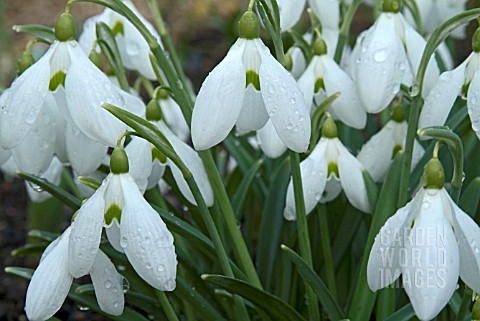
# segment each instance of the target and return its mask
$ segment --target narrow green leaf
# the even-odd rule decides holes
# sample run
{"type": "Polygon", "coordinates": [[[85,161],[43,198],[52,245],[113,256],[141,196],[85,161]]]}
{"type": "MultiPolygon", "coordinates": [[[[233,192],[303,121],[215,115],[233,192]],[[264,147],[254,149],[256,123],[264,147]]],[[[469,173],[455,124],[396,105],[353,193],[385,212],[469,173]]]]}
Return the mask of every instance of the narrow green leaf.
{"type": "Polygon", "coordinates": [[[31,24],[33,25],[15,25],[13,26],[13,30],[17,32],[24,33],[31,35],[48,44],[52,44],[55,40],[54,28],[48,27],[41,25],[37,25],[31,24]]]}
{"type": "Polygon", "coordinates": [[[468,214],[474,218],[479,209],[480,195],[480,177],[475,177],[465,189],[460,198],[459,206],[468,214]]]}
{"type": "Polygon", "coordinates": [[[232,205],[234,213],[238,213],[242,210],[246,197],[255,178],[264,161],[260,159],[252,165],[248,171],[246,172],[235,193],[232,199],[232,205]]]}
{"type": "Polygon", "coordinates": [[[76,287],[75,292],[78,294],[94,294],[95,290],[94,289],[93,284],[84,284],[76,287]]]}
{"type": "Polygon", "coordinates": [[[46,248],[47,244],[45,243],[27,243],[27,244],[19,248],[12,250],[11,255],[14,256],[18,256],[18,257],[27,255],[40,254],[46,248]]]}
{"type": "Polygon", "coordinates": [[[344,314],[336,301],[331,293],[327,287],[312,268],[308,266],[304,260],[296,253],[291,249],[284,245],[281,246],[282,249],[292,261],[295,264],[300,275],[306,283],[310,284],[314,290],[317,296],[318,300],[327,314],[331,320],[339,320],[345,318],[344,314]]]}
{"type": "Polygon", "coordinates": [[[408,321],[415,316],[415,313],[411,304],[409,303],[400,309],[396,311],[396,312],[384,320],[386,321],[408,321]]]}
{"type": "Polygon", "coordinates": [[[53,184],[44,179],[37,176],[22,172],[17,172],[18,176],[36,185],[43,189],[44,191],[48,192],[53,196],[72,209],[77,210],[81,205],[81,200],[77,198],[70,194],[60,187],[53,184]]]}
{"type": "Polygon", "coordinates": [[[420,34],[423,34],[423,27],[422,18],[416,1],[414,0],[404,0],[403,2],[413,16],[415,22],[415,26],[417,30],[420,34]]]}
{"type": "Polygon", "coordinates": [[[50,242],[51,242],[59,236],[59,235],[60,234],[51,232],[34,229],[35,230],[31,230],[28,232],[28,236],[34,238],[45,241],[50,242]]]}
{"type": "Polygon", "coordinates": [[[306,59],[307,64],[309,63],[313,56],[313,54],[312,49],[310,45],[303,37],[303,36],[296,31],[292,29],[291,29],[287,31],[292,37],[294,41],[294,46],[296,46],[300,48],[306,59]]]}
{"type": "Polygon", "coordinates": [[[378,186],[370,175],[366,170],[362,170],[362,175],[365,183],[367,194],[367,195],[372,211],[374,210],[377,202],[378,196],[378,186]]]}
{"type": "Polygon", "coordinates": [[[242,281],[220,275],[209,275],[205,274],[201,277],[206,281],[221,287],[234,294],[238,294],[253,303],[258,307],[272,316],[275,320],[280,321],[284,320],[287,321],[305,320],[301,315],[285,302],[273,295],[250,285],[242,281]]]}

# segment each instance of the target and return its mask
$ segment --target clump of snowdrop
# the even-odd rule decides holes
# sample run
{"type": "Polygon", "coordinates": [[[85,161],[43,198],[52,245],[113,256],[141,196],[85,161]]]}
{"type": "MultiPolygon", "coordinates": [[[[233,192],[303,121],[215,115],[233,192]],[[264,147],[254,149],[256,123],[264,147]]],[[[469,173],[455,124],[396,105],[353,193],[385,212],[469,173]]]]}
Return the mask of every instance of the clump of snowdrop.
{"type": "Polygon", "coordinates": [[[192,116],[192,141],[197,150],[208,149],[224,140],[233,127],[237,126],[237,132],[242,133],[259,130],[270,120],[278,135],[287,147],[297,152],[305,152],[308,147],[311,129],[309,113],[305,100],[295,80],[281,64],[273,58],[268,49],[259,38],[259,24],[257,16],[251,11],[247,11],[240,20],[239,29],[240,38],[236,41],[223,60],[216,66],[203,83],[195,103],[192,116]]]}
{"type": "Polygon", "coordinates": [[[402,275],[403,285],[417,316],[421,320],[431,320],[439,313],[448,302],[455,291],[459,277],[471,288],[476,292],[480,291],[480,282],[478,276],[480,272],[480,252],[477,247],[480,241],[480,229],[470,216],[461,210],[452,200],[444,187],[444,172],[441,164],[435,156],[427,163],[422,180],[423,186],[406,206],[398,210],[383,226],[376,238],[369,257],[367,272],[369,287],[374,291],[386,287],[402,275]]]}
{"type": "MultiPolygon", "coordinates": [[[[335,123],[329,116],[325,121],[322,131],[322,137],[311,153],[300,165],[306,212],[309,213],[314,209],[317,203],[326,203],[336,198],[343,189],[348,199],[353,206],[365,212],[370,212],[371,208],[367,197],[365,184],[362,172],[366,170],[363,166],[347,149],[337,137],[337,129],[335,123]]],[[[296,220],[295,203],[293,189],[293,183],[289,182],[286,198],[286,206],[284,212],[284,217],[288,220],[296,220]]]]}

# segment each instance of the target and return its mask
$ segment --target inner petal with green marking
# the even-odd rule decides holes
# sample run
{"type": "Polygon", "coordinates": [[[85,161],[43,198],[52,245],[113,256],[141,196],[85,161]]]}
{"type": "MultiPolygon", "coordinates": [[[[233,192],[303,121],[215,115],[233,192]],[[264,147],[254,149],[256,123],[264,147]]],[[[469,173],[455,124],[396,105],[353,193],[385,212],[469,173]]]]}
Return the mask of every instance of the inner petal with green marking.
{"type": "Polygon", "coordinates": [[[317,78],[316,82],[315,80],[314,93],[317,94],[320,90],[324,90],[325,91],[324,79],[321,77],[319,78],[317,78]]]}
{"type": "Polygon", "coordinates": [[[246,73],[246,89],[251,83],[257,91],[260,91],[260,83],[259,76],[257,72],[253,70],[248,70],[246,73]]]}
{"type": "Polygon", "coordinates": [[[113,222],[113,220],[117,220],[118,223],[120,223],[122,209],[116,204],[112,203],[107,210],[104,215],[104,218],[106,226],[110,226],[113,222]]]}
{"type": "Polygon", "coordinates": [[[65,87],[65,85],[66,73],[63,71],[59,71],[52,76],[54,77],[51,77],[49,85],[49,90],[53,92],[60,86],[65,87]]]}
{"type": "Polygon", "coordinates": [[[330,178],[332,174],[336,176],[334,177],[340,178],[339,173],[338,167],[337,163],[333,162],[329,162],[328,165],[328,171],[327,178],[330,178]]]}

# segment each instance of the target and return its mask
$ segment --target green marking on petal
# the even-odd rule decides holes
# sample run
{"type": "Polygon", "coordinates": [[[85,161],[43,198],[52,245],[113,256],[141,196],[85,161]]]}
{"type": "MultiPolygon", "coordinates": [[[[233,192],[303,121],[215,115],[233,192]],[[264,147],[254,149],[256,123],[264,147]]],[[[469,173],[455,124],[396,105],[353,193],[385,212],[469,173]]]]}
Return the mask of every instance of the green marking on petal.
{"type": "Polygon", "coordinates": [[[393,151],[391,159],[393,160],[397,154],[399,152],[403,150],[401,149],[403,149],[401,145],[395,145],[393,151]]]}
{"type": "Polygon", "coordinates": [[[49,85],[49,90],[53,92],[61,85],[62,87],[66,87],[65,86],[66,73],[63,71],[59,71],[52,76],[54,77],[51,77],[49,85]]]}
{"type": "Polygon", "coordinates": [[[328,165],[328,172],[327,177],[330,177],[331,175],[332,174],[336,176],[338,178],[340,178],[338,167],[337,163],[333,162],[329,162],[328,165]]]}
{"type": "Polygon", "coordinates": [[[166,157],[158,148],[154,147],[152,149],[152,160],[153,160],[157,159],[161,164],[165,164],[167,159],[166,157]]]}
{"type": "Polygon", "coordinates": [[[248,70],[246,73],[246,89],[250,83],[251,84],[255,87],[256,91],[260,91],[260,84],[259,77],[258,73],[252,70],[248,70]]]}
{"type": "Polygon", "coordinates": [[[120,223],[122,209],[116,204],[112,204],[107,210],[104,215],[105,224],[109,227],[112,223],[114,219],[117,220],[118,223],[120,223]]]}
{"type": "Polygon", "coordinates": [[[318,78],[315,83],[314,92],[316,95],[320,90],[321,89],[325,90],[325,87],[323,78],[318,78]]]}
{"type": "Polygon", "coordinates": [[[116,21],[112,29],[112,32],[114,36],[120,35],[119,34],[123,36],[124,34],[124,32],[123,23],[119,20],[120,21],[116,21]]]}

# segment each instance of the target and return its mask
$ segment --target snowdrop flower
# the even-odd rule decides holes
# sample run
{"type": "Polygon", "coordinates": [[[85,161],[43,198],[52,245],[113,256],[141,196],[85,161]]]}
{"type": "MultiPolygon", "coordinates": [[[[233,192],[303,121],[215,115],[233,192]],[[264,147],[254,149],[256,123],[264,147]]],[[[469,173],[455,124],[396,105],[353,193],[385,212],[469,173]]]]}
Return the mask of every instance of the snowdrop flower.
{"type": "MultiPolygon", "coordinates": [[[[108,25],[112,30],[116,38],[120,54],[122,61],[126,68],[138,71],[142,75],[151,80],[157,80],[156,76],[150,61],[149,55],[150,49],[146,41],[141,34],[129,20],[123,16],[108,8],[107,8],[100,14],[92,17],[86,20],[84,24],[84,29],[79,39],[79,43],[85,53],[89,54],[96,39],[96,22],[102,22],[108,25]]],[[[130,0],[124,1],[124,3],[136,16],[156,39],[160,41],[160,36],[153,26],[147,21],[130,0]]]]}
{"type": "Polygon", "coordinates": [[[306,0],[277,0],[278,4],[280,16],[280,26],[281,30],[286,30],[292,28],[299,20],[305,6],[306,0]]]}
{"type": "Polygon", "coordinates": [[[163,89],[159,89],[157,96],[164,122],[165,122],[175,135],[183,141],[188,141],[190,138],[190,129],[183,115],[179,105],[176,102],[169,94],[167,90],[163,89]]]}
{"type": "MultiPolygon", "coordinates": [[[[373,113],[378,113],[388,106],[398,92],[402,83],[408,86],[412,85],[426,44],[425,40],[405,20],[400,12],[400,3],[396,0],[385,0],[383,4],[383,11],[378,17],[373,26],[358,38],[350,59],[350,72],[357,86],[360,99],[368,112],[373,113]]],[[[422,94],[426,96],[438,78],[439,72],[435,59],[431,59],[427,68],[422,94]]]]}
{"type": "Polygon", "coordinates": [[[79,210],[72,225],[68,252],[71,259],[70,270],[71,276],[80,277],[88,273],[94,263],[95,257],[99,247],[103,226],[105,226],[108,239],[115,249],[126,254],[129,261],[139,276],[152,286],[163,291],[171,291],[175,288],[176,266],[177,262],[173,241],[173,237],[160,217],[143,197],[129,172],[127,156],[123,148],[117,147],[112,154],[110,161],[111,167],[111,172],[92,196],[79,210]]]}
{"type": "MultiPolygon", "coordinates": [[[[71,227],[69,227],[55,240],[46,248],[41,258],[39,266],[35,271],[32,277],[27,290],[25,308],[28,319],[32,321],[43,321],[49,319],[59,310],[68,294],[72,284],[73,278],[70,272],[71,261],[68,252],[71,227]]],[[[116,270],[110,259],[100,250],[95,254],[92,266],[88,273],[90,274],[94,288],[97,301],[102,311],[112,315],[122,315],[124,306],[123,278],[116,270]]]]}
{"type": "Polygon", "coordinates": [[[279,157],[287,150],[287,146],[283,142],[278,135],[271,121],[269,119],[264,127],[257,131],[256,139],[258,144],[261,149],[265,154],[267,156],[274,159],[279,157]]]}
{"type": "Polygon", "coordinates": [[[419,127],[441,126],[445,124],[448,115],[454,103],[459,95],[466,98],[467,102],[467,107],[473,129],[480,139],[480,40],[480,29],[477,29],[473,36],[472,43],[473,52],[467,58],[463,63],[453,70],[442,73],[438,81],[425,100],[419,120],[419,127]]]}
{"type": "MultiPolygon", "coordinates": [[[[63,171],[63,164],[59,161],[57,157],[54,157],[51,162],[51,163],[45,172],[40,176],[45,179],[49,182],[53,184],[58,186],[60,184],[62,171],[63,171]]],[[[52,197],[49,193],[40,189],[33,185],[29,182],[26,182],[25,184],[28,196],[31,201],[38,203],[43,202],[52,197]]]]}
{"type": "Polygon", "coordinates": [[[235,43],[225,57],[214,69],[205,80],[198,95],[192,115],[192,141],[197,150],[208,149],[224,140],[235,124],[239,133],[260,130],[270,119],[281,140],[291,149],[297,152],[305,152],[308,146],[311,128],[307,105],[304,98],[293,77],[273,58],[268,49],[258,37],[259,29],[258,17],[251,11],[247,11],[240,21],[240,37],[235,43]]]}
{"type": "Polygon", "coordinates": [[[371,251],[367,267],[367,278],[369,286],[374,292],[394,282],[402,273],[403,285],[417,316],[421,320],[431,320],[439,313],[448,302],[455,291],[459,277],[471,288],[476,292],[480,291],[480,252],[477,246],[480,242],[480,229],[475,222],[454,203],[444,188],[444,174],[442,166],[436,157],[427,163],[422,181],[423,186],[406,206],[398,210],[383,226],[376,238],[371,251]]]}
{"type": "MultiPolygon", "coordinates": [[[[47,97],[50,92],[54,94],[59,108],[64,108],[63,112],[68,122],[73,124],[89,138],[108,146],[115,146],[116,138],[128,127],[103,109],[101,105],[106,102],[122,107],[130,106],[131,100],[129,95],[120,93],[108,79],[88,58],[79,47],[74,39],[75,33],[73,17],[68,13],[64,13],[58,19],[56,25],[56,40],[42,58],[24,72],[13,82],[5,108],[5,112],[0,125],[0,142],[3,147],[9,149],[18,146],[33,129],[37,121],[41,121],[45,114],[42,108],[47,97]]],[[[43,126],[45,131],[54,126],[43,126]]]]}
{"type": "Polygon", "coordinates": [[[319,19],[322,25],[322,33],[324,29],[337,30],[339,29],[340,13],[340,0],[309,0],[309,4],[311,8],[315,14],[319,19]]]}
{"type": "MultiPolygon", "coordinates": [[[[379,132],[372,136],[369,141],[364,144],[356,157],[365,167],[373,179],[378,182],[383,181],[397,152],[404,149],[408,125],[406,121],[403,107],[399,105],[394,108],[392,117],[379,132]]],[[[424,154],[424,149],[415,139],[412,158],[412,170],[420,160],[424,154]]]]}
{"type": "MultiPolygon", "coordinates": [[[[337,129],[334,121],[329,116],[323,126],[321,139],[310,155],[306,159],[300,163],[301,174],[305,205],[307,214],[313,210],[318,202],[324,203],[335,199],[343,189],[348,199],[353,206],[365,212],[370,212],[371,208],[367,197],[365,184],[362,173],[365,170],[362,165],[346,148],[337,137],[337,129]]],[[[295,204],[293,189],[293,183],[291,180],[287,188],[286,205],[284,212],[285,219],[290,220],[296,219],[295,204]]]]}
{"type": "Polygon", "coordinates": [[[365,127],[367,118],[365,110],[358,98],[356,88],[352,80],[347,73],[342,70],[331,57],[327,55],[327,50],[325,42],[319,35],[314,43],[314,56],[307,68],[298,81],[299,85],[303,92],[307,103],[311,105],[315,108],[327,98],[335,93],[339,92],[340,96],[332,102],[331,107],[332,113],[348,126],[360,129],[365,127]]]}

